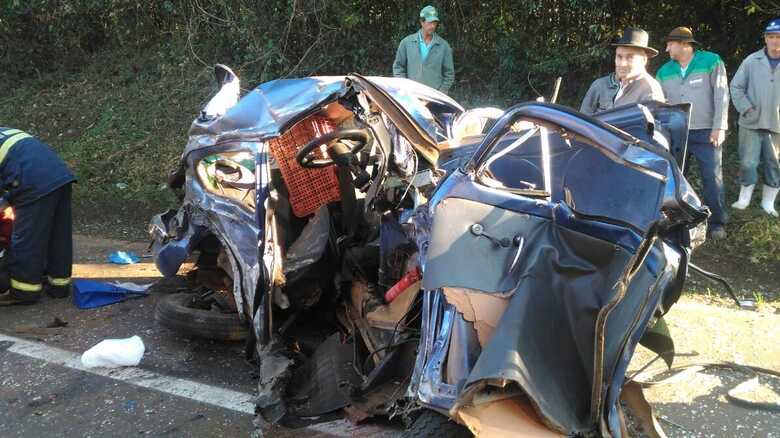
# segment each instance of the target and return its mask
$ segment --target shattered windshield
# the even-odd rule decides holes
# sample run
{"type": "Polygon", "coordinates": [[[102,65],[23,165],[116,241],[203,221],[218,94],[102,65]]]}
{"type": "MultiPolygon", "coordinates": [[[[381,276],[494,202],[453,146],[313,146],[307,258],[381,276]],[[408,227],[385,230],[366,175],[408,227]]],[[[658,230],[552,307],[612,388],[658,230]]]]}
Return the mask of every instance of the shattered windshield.
{"type": "Polygon", "coordinates": [[[527,122],[518,122],[496,142],[494,148],[477,171],[478,181],[487,186],[525,196],[542,198],[554,203],[560,201],[579,214],[623,223],[645,231],[658,216],[664,196],[668,162],[661,157],[635,145],[625,144],[618,162],[603,145],[595,144],[581,137],[572,135],[563,129],[550,126],[541,126],[527,122]],[[630,202],[642,198],[642,203],[630,202]]]}

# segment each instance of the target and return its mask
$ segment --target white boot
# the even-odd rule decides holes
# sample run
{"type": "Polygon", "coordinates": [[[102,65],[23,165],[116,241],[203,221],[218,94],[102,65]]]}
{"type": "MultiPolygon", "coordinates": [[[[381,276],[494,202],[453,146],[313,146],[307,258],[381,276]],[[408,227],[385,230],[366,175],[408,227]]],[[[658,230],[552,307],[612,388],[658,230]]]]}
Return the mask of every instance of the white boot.
{"type": "Polygon", "coordinates": [[[761,207],[768,214],[775,217],[778,217],[778,212],[775,210],[774,205],[778,192],[780,188],[775,188],[765,185],[764,184],[763,189],[761,207]]]}
{"type": "Polygon", "coordinates": [[[736,202],[732,204],[732,207],[736,209],[743,210],[750,204],[751,197],[755,187],[755,185],[751,185],[747,186],[741,186],[739,198],[736,202]]]}

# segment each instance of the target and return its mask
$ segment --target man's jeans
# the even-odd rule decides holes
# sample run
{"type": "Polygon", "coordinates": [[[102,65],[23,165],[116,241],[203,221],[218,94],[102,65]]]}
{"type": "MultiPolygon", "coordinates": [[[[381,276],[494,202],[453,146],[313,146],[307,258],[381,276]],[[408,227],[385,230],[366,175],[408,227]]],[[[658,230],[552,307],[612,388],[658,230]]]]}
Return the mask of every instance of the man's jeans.
{"type": "Polygon", "coordinates": [[[722,147],[714,147],[709,140],[711,129],[689,130],[688,143],[688,154],[696,159],[701,174],[703,189],[703,198],[705,205],[709,207],[711,214],[708,220],[709,226],[724,226],[728,220],[725,205],[724,185],[722,175],[722,147]]]}
{"type": "Polygon", "coordinates": [[[748,186],[756,184],[758,180],[758,176],[757,169],[761,158],[764,160],[764,184],[774,188],[780,187],[780,164],[778,161],[778,154],[780,150],[780,133],[775,133],[764,130],[757,130],[740,127],[739,132],[740,183],[743,186],[748,186]]]}

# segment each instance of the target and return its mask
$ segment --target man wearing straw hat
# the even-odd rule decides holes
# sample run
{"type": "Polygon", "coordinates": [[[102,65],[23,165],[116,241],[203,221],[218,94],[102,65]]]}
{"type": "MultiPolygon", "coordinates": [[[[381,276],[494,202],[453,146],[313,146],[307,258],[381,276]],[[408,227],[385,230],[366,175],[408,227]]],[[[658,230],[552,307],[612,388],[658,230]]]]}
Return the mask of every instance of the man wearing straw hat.
{"type": "Polygon", "coordinates": [[[611,45],[615,46],[615,72],[594,81],[583,100],[580,111],[586,114],[592,115],[615,107],[652,100],[665,102],[664,95],[660,85],[646,70],[647,59],[657,56],[658,51],[648,46],[649,36],[647,32],[638,28],[627,28],[620,39],[611,45]]]}
{"type": "Polygon", "coordinates": [[[691,107],[687,147],[689,155],[697,161],[702,179],[704,201],[713,214],[709,217],[708,230],[709,237],[716,239],[726,237],[725,227],[727,219],[722,172],[722,146],[728,127],[728,115],[729,93],[725,65],[717,54],[699,49],[691,29],[684,27],[676,27],[667,37],[666,51],[671,59],[658,70],[656,77],[662,87],[668,102],[672,104],[689,103],[691,107]]]}

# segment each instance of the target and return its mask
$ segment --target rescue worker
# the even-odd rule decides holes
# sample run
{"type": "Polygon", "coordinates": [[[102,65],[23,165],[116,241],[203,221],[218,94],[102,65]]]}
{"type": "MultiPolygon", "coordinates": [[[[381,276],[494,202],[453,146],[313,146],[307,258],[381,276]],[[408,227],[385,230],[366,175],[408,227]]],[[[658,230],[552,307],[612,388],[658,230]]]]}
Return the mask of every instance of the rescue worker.
{"type": "Polygon", "coordinates": [[[594,81],[587,92],[581,105],[580,111],[585,114],[592,115],[619,106],[653,100],[664,102],[665,98],[660,85],[646,70],[647,59],[657,56],[658,51],[648,46],[649,36],[647,32],[638,28],[626,28],[621,38],[615,44],[615,72],[594,81]]]}
{"type": "Polygon", "coordinates": [[[739,114],[739,126],[740,190],[739,199],[731,206],[737,209],[743,210],[749,205],[758,177],[757,170],[760,159],[764,160],[764,182],[761,205],[763,211],[772,216],[779,216],[774,206],[780,185],[780,164],[777,157],[780,152],[780,71],[777,67],[780,62],[780,17],[769,22],[764,32],[765,47],[749,55],[741,64],[732,80],[730,87],[733,104],[739,114]]]}
{"type": "Polygon", "coordinates": [[[669,104],[691,103],[691,111],[687,146],[688,154],[696,159],[702,178],[704,201],[712,213],[708,220],[708,236],[715,239],[726,237],[725,225],[728,219],[726,210],[724,188],[722,174],[722,146],[728,127],[728,111],[729,99],[728,84],[725,65],[719,55],[696,48],[699,44],[694,38],[691,29],[684,27],[677,27],[671,31],[667,37],[666,51],[671,59],[659,69],[656,75],[669,104]]]}
{"type": "Polygon", "coordinates": [[[452,50],[448,42],[438,35],[436,31],[439,21],[438,12],[433,6],[427,5],[420,12],[420,30],[404,38],[399,44],[393,66],[393,75],[397,77],[408,78],[426,85],[447,94],[454,81],[454,70],[452,50]]]}
{"type": "Polygon", "coordinates": [[[5,190],[4,197],[14,209],[15,217],[9,251],[9,260],[6,265],[10,278],[10,289],[0,295],[0,305],[31,304],[39,301],[43,290],[51,297],[64,298],[69,295],[71,283],[72,251],[71,185],[76,179],[66,165],[49,146],[28,134],[16,129],[0,128],[0,187],[5,190]],[[46,276],[46,286],[44,289],[44,276],[46,276]]]}

